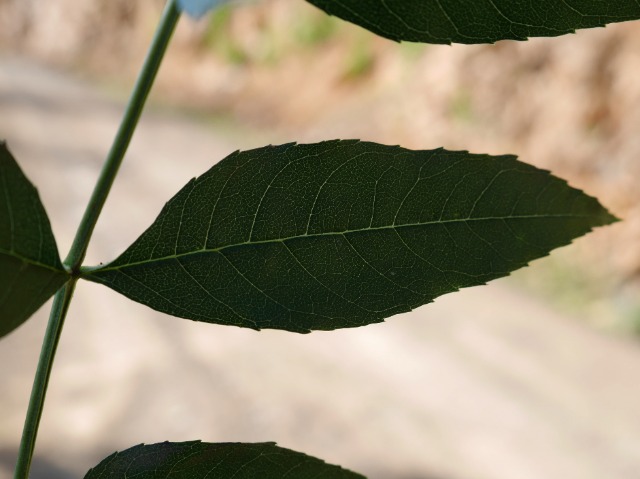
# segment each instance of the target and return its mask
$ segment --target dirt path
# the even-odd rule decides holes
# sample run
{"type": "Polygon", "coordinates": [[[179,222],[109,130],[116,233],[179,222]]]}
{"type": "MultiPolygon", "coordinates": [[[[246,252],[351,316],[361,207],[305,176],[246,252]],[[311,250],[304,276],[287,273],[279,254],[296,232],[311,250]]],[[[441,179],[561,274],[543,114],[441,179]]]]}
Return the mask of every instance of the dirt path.
{"type": "MultiPolygon", "coordinates": [[[[110,452],[142,442],[199,439],[211,441],[274,441],[382,479],[638,479],[640,472],[640,346],[628,340],[600,335],[512,288],[503,280],[442,298],[434,304],[381,324],[360,329],[302,336],[279,332],[257,332],[199,324],[158,314],[95,284],[80,284],[70,312],[45,409],[33,479],[77,478],[110,452]]],[[[0,56],[0,133],[39,189],[49,211],[61,251],[65,253],[118,120],[122,105],[79,81],[15,58],[0,56]]],[[[164,202],[187,181],[236,148],[260,145],[263,141],[240,134],[230,137],[185,117],[153,111],[146,115],[95,235],[88,263],[110,260],[147,227],[164,202]]],[[[46,315],[46,306],[36,317],[0,343],[0,478],[10,477],[46,315]]]]}

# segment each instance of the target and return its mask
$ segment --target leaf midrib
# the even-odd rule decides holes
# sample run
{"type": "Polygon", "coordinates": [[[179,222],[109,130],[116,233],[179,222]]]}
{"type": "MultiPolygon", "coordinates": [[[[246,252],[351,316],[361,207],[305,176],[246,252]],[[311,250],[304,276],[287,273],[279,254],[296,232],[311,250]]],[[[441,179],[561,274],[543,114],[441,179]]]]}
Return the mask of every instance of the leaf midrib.
{"type": "Polygon", "coordinates": [[[45,269],[56,272],[64,274],[66,273],[62,266],[59,268],[53,265],[45,264],[31,258],[26,257],[13,251],[0,248],[0,255],[4,255],[13,257],[31,266],[39,267],[45,269]]]}
{"type": "MultiPolygon", "coordinates": [[[[214,253],[235,247],[273,243],[282,243],[286,241],[303,238],[308,238],[334,236],[341,236],[347,234],[422,226],[470,222],[493,221],[499,221],[515,219],[560,218],[591,218],[593,215],[551,214],[543,215],[518,215],[491,217],[463,218],[413,223],[362,228],[358,229],[299,235],[282,238],[273,238],[265,240],[245,242],[225,245],[215,248],[207,249],[207,248],[166,256],[131,262],[125,264],[112,266],[105,266],[83,267],[82,271],[89,280],[92,274],[123,269],[129,267],[181,258],[193,255],[207,253],[214,253]]],[[[597,225],[590,225],[590,229],[597,225]]]]}

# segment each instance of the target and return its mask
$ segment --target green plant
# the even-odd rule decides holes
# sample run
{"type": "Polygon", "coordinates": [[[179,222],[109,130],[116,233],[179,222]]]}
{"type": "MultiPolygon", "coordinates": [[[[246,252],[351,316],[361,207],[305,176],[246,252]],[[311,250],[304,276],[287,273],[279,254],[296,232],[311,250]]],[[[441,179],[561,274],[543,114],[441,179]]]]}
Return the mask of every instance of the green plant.
{"type": "Polygon", "coordinates": [[[374,69],[375,65],[375,57],[365,39],[357,38],[354,42],[349,51],[346,60],[344,64],[342,77],[346,80],[355,80],[364,77],[374,69]]]}
{"type": "MultiPolygon", "coordinates": [[[[154,223],[116,260],[93,268],[82,265],[87,245],[134,130],[182,8],[194,15],[203,14],[219,0],[169,0],[114,142],[66,259],[61,262],[48,220],[37,193],[3,142],[0,148],[0,336],[18,327],[55,292],[54,300],[34,384],[15,473],[17,479],[27,478],[56,347],[77,280],[98,282],[152,308],[192,320],[257,329],[273,328],[302,333],[367,325],[430,302],[437,296],[502,277],[597,227],[617,221],[597,201],[547,172],[519,162],[512,156],[492,156],[442,150],[417,151],[354,140],[338,140],[306,145],[287,144],[234,153],[188,184],[168,202],[154,223]]],[[[480,0],[472,6],[460,0],[429,2],[418,0],[308,0],[321,9],[394,40],[433,43],[482,43],[566,34],[574,30],[640,18],[638,0],[619,0],[614,6],[596,0],[564,1],[480,0]]],[[[138,446],[110,456],[89,472],[86,477],[205,478],[248,477],[362,477],[357,474],[272,444],[207,444],[197,441],[138,446]]]]}
{"type": "Polygon", "coordinates": [[[300,17],[294,31],[294,36],[299,43],[306,46],[312,46],[324,43],[331,39],[336,32],[338,25],[336,21],[331,17],[320,13],[316,15],[306,15],[300,17]]]}

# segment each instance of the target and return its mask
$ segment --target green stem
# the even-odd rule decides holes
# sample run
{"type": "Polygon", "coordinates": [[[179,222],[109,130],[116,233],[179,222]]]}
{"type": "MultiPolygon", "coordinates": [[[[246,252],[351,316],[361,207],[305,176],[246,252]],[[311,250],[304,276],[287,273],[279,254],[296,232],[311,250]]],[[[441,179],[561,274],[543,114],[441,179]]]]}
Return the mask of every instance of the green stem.
{"type": "Polygon", "coordinates": [[[28,479],[39,423],[41,418],[49,380],[57,347],[66,315],[75,287],[76,279],[74,278],[68,282],[55,295],[36,372],[31,392],[30,400],[24,425],[17,463],[15,468],[14,479],[28,479]]]}
{"type": "Polygon", "coordinates": [[[174,30],[181,15],[175,0],[168,1],[128,103],[121,123],[75,236],[71,249],[65,261],[65,265],[72,274],[72,278],[55,296],[36,371],[14,475],[14,479],[28,479],[30,467],[50,376],[57,347],[62,331],[64,322],[75,287],[81,264],[85,256],[88,244],[100,214],[128,147],[174,30]]]}
{"type": "Polygon", "coordinates": [[[167,47],[180,15],[176,0],[169,0],[166,6],[140,73],[130,98],[122,121],[84,214],[69,253],[64,263],[67,268],[74,273],[77,272],[85,256],[88,244],[114,180],[130,142],[167,47]]]}

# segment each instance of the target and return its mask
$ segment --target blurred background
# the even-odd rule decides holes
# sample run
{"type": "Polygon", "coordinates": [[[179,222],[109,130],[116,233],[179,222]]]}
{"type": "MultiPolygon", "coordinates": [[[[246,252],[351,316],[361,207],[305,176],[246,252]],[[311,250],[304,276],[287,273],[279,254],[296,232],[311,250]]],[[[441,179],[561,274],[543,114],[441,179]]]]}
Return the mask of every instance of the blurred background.
{"type": "MultiPolygon", "coordinates": [[[[190,322],[155,313],[95,284],[80,284],[63,334],[37,447],[33,478],[76,478],[114,450],[165,440],[272,441],[380,479],[637,478],[640,467],[640,298],[640,23],[619,24],[564,37],[476,46],[432,46],[393,43],[323,13],[301,0],[265,0],[227,5],[198,21],[182,19],[166,58],[149,105],[95,233],[86,263],[106,262],[118,255],[149,225],[167,199],[185,183],[234,150],[292,141],[358,138],[419,149],[446,148],[496,154],[510,153],[550,171],[596,197],[623,221],[589,235],[505,279],[448,296],[418,310],[366,328],[303,336],[271,331],[259,333],[190,322]]],[[[43,198],[63,257],[68,248],[163,6],[163,1],[0,0],[0,133],[43,198]]],[[[0,479],[11,475],[48,306],[0,343],[0,479]]]]}

